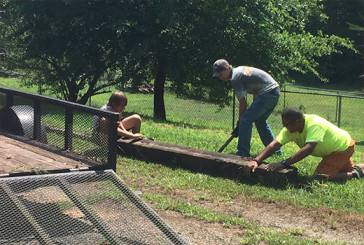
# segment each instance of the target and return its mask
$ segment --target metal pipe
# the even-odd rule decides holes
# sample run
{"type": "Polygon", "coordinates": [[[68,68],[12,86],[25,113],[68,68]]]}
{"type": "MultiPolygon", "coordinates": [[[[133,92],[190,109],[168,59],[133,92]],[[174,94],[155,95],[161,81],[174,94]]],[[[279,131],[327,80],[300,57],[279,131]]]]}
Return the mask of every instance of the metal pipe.
{"type": "Polygon", "coordinates": [[[338,121],[338,127],[342,126],[341,125],[341,115],[342,101],[342,96],[337,97],[339,98],[339,106],[338,121]]]}
{"type": "Polygon", "coordinates": [[[109,126],[108,149],[108,166],[116,172],[116,160],[117,144],[116,144],[118,136],[117,133],[117,131],[119,116],[118,114],[114,114],[109,116],[109,126]]]}
{"type": "Polygon", "coordinates": [[[72,147],[73,137],[73,110],[71,107],[67,106],[66,108],[65,123],[65,146],[64,144],[65,150],[72,150],[73,146],[72,147]]]}
{"type": "Polygon", "coordinates": [[[33,124],[33,139],[38,140],[36,141],[41,141],[41,102],[38,100],[34,100],[34,108],[33,115],[34,119],[33,124]]]}

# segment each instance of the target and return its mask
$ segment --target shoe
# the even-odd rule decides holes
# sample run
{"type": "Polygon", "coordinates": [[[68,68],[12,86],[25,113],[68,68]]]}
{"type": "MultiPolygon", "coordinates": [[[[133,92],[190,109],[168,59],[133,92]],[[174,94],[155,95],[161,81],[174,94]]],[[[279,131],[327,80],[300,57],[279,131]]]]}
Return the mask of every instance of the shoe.
{"type": "Polygon", "coordinates": [[[355,166],[353,171],[351,172],[353,173],[355,177],[359,179],[359,178],[363,178],[364,176],[364,170],[358,166],[355,166]]]}

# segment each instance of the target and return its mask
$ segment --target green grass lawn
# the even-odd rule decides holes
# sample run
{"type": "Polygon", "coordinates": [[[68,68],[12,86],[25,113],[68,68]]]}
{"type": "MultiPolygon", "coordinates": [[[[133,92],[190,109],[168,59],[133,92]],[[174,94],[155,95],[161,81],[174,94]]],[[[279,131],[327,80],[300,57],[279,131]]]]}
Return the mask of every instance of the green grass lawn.
{"type": "MultiPolygon", "coordinates": [[[[285,233],[267,233],[264,227],[257,229],[246,224],[239,218],[216,212],[194,205],[182,200],[176,200],[169,193],[179,192],[194,193],[195,198],[202,200],[217,200],[226,206],[240,198],[279,203],[308,210],[330,210],[344,214],[353,214],[360,215],[364,214],[364,179],[354,180],[339,183],[314,181],[310,177],[314,171],[320,159],[315,157],[308,157],[295,165],[298,169],[301,182],[306,183],[304,188],[296,188],[289,185],[282,187],[278,187],[263,183],[247,181],[240,181],[215,177],[180,169],[175,169],[155,163],[146,162],[118,156],[117,163],[117,172],[134,189],[145,187],[164,190],[157,195],[148,192],[141,197],[146,201],[154,204],[156,208],[175,210],[187,216],[229,224],[238,224],[241,228],[253,230],[253,238],[247,242],[259,241],[271,244],[315,244],[315,241],[304,242],[285,233]],[[276,243],[271,243],[269,239],[278,239],[276,243]]],[[[206,150],[217,151],[229,137],[232,127],[232,108],[224,108],[218,111],[218,106],[193,100],[189,100],[178,98],[173,94],[167,93],[165,97],[167,121],[161,122],[153,119],[153,94],[136,94],[126,93],[129,101],[124,114],[138,113],[143,117],[142,133],[149,137],[154,137],[157,141],[186,146],[206,150]]],[[[342,106],[342,128],[348,131],[358,143],[353,158],[355,162],[364,162],[364,126],[363,122],[364,114],[364,100],[356,99],[343,99],[342,106]]],[[[286,106],[301,106],[305,113],[315,113],[332,121],[336,121],[336,98],[332,97],[286,94],[286,106]]],[[[276,136],[281,129],[280,112],[283,108],[282,99],[276,110],[268,120],[276,136]]],[[[255,129],[253,129],[251,155],[257,155],[264,148],[255,129]]],[[[267,162],[278,161],[295,153],[299,147],[292,145],[283,146],[284,157],[268,157],[267,162]]],[[[106,103],[110,94],[105,94],[92,97],[92,106],[100,107],[106,103]]],[[[17,88],[17,80],[0,78],[0,86],[17,88]]],[[[235,154],[237,139],[233,139],[223,153],[235,154]]],[[[32,92],[37,91],[33,89],[19,88],[32,92]]],[[[0,103],[5,99],[0,97],[0,103]]]]}

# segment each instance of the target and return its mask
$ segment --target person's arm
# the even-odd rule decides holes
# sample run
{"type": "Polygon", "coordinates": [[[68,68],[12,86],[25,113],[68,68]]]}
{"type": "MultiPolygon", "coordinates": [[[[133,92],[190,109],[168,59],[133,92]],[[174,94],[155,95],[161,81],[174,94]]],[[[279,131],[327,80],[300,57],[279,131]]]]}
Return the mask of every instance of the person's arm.
{"type": "Polygon", "coordinates": [[[311,154],[316,146],[318,142],[307,142],[303,147],[289,158],[285,160],[285,164],[281,163],[283,162],[278,162],[270,164],[266,167],[266,170],[270,170],[272,171],[279,168],[283,168],[295,163],[303,159],[311,154]]]}
{"type": "Polygon", "coordinates": [[[282,146],[275,138],[270,144],[266,146],[260,154],[246,165],[244,170],[246,175],[249,176],[251,171],[254,172],[261,162],[265,160],[265,159],[269,157],[281,147],[282,146]]]}
{"type": "Polygon", "coordinates": [[[245,97],[242,97],[239,101],[239,119],[240,119],[242,115],[247,109],[247,103],[245,97]]]}

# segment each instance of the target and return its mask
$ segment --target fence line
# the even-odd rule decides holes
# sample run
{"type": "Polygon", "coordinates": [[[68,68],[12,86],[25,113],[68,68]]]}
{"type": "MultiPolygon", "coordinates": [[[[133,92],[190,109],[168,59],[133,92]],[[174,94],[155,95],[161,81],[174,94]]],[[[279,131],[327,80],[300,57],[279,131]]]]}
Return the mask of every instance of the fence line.
{"type": "Polygon", "coordinates": [[[364,99],[364,97],[356,96],[341,95],[329,94],[319,93],[307,92],[291,91],[287,91],[285,90],[280,92],[284,93],[284,106],[282,107],[286,108],[286,93],[300,94],[311,95],[315,95],[336,97],[337,98],[336,107],[336,113],[335,117],[337,122],[338,122],[338,127],[342,126],[341,125],[341,120],[342,102],[342,98],[349,98],[360,99],[364,99]]]}
{"type": "MultiPolygon", "coordinates": [[[[29,131],[29,136],[24,132],[24,135],[34,140],[46,143],[49,145],[54,146],[66,151],[71,151],[78,154],[83,155],[93,160],[97,159],[102,164],[107,164],[109,168],[116,169],[116,152],[117,128],[119,117],[118,113],[106,111],[83,105],[49,97],[20,91],[12,89],[0,88],[0,109],[12,108],[12,111],[16,109],[19,113],[18,117],[27,118],[22,122],[18,119],[24,131],[29,131]],[[94,116],[102,117],[106,118],[109,137],[92,137],[92,120],[94,116]],[[79,134],[85,136],[80,139],[79,134]]],[[[8,118],[3,118],[0,122],[1,127],[8,118]]],[[[13,132],[13,133],[21,135],[22,132],[13,132]]]]}
{"type": "Polygon", "coordinates": [[[290,87],[304,89],[309,90],[322,91],[333,92],[338,94],[342,93],[343,94],[356,94],[357,96],[364,97],[364,93],[360,92],[355,92],[339,90],[327,89],[318,88],[302,86],[290,84],[286,85],[284,85],[284,90],[288,90],[285,88],[288,86],[290,87]]]}
{"type": "MultiPolygon", "coordinates": [[[[298,107],[306,114],[317,114],[340,127],[344,127],[347,131],[357,139],[364,140],[364,96],[359,96],[363,93],[351,93],[351,95],[343,94],[346,91],[328,90],[321,89],[322,92],[293,91],[284,86],[277,106],[272,114],[268,119],[268,123],[276,128],[281,128],[281,117],[280,119],[281,112],[290,107],[298,107]]],[[[316,90],[315,88],[310,88],[299,86],[294,86],[294,88],[316,90]]],[[[252,103],[252,96],[248,94],[247,99],[248,103],[252,103]]],[[[238,106],[233,105],[234,112],[238,110],[238,106]]],[[[233,128],[234,128],[235,115],[233,113],[233,128]]]]}

